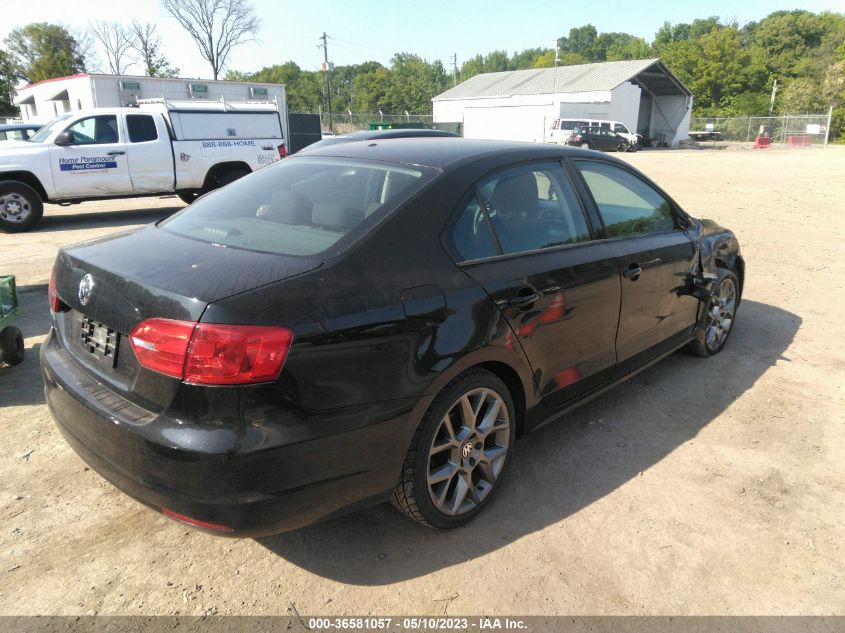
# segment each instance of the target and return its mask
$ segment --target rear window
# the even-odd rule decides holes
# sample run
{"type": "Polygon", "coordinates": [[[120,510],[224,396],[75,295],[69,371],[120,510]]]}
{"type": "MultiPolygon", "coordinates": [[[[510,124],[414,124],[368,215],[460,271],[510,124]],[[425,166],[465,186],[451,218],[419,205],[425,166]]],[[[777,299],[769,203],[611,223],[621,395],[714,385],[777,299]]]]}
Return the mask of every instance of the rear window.
{"type": "Polygon", "coordinates": [[[335,248],[339,250],[355,242],[380,220],[406,201],[436,176],[437,172],[430,168],[337,158],[297,157],[281,161],[203,197],[159,225],[170,232],[224,246],[294,256],[313,256],[335,248]]]}

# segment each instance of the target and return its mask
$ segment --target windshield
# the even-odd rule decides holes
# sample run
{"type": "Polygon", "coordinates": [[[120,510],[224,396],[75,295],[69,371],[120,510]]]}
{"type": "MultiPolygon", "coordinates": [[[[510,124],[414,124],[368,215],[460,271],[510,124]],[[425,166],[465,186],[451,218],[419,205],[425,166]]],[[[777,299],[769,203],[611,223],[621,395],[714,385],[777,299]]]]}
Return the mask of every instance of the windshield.
{"type": "Polygon", "coordinates": [[[68,114],[65,114],[53,120],[41,128],[33,135],[29,138],[29,142],[42,143],[55,131],[64,124],[64,122],[72,115],[68,114]]]}
{"type": "Polygon", "coordinates": [[[292,256],[310,256],[325,252],[349,234],[346,246],[363,236],[372,226],[407,200],[435,177],[437,172],[430,168],[338,158],[296,157],[281,161],[203,197],[158,226],[174,233],[220,245],[292,256]]]}

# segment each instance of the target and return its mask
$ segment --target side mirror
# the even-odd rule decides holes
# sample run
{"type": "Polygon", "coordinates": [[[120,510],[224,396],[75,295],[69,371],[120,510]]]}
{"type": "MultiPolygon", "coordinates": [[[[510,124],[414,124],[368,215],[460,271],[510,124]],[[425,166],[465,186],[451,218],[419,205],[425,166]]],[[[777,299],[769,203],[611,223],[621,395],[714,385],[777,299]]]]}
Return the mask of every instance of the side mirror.
{"type": "Polygon", "coordinates": [[[59,134],[54,141],[56,145],[61,146],[65,146],[74,145],[76,142],[73,136],[69,131],[65,130],[59,134]]]}

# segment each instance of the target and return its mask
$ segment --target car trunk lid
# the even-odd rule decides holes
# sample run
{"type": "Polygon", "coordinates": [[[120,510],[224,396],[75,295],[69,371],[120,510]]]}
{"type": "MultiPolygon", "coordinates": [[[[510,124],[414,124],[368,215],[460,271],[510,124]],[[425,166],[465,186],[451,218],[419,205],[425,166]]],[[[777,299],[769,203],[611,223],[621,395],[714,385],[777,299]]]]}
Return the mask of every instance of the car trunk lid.
{"type": "Polygon", "coordinates": [[[127,336],[142,321],[152,318],[198,321],[209,303],[315,269],[322,264],[318,259],[278,255],[225,247],[180,236],[150,226],[141,230],[86,242],[60,251],[54,270],[57,295],[71,310],[56,313],[56,326],[64,346],[77,361],[111,388],[130,400],[153,409],[166,407],[172,399],[180,381],[143,368],[138,363],[127,336]]]}

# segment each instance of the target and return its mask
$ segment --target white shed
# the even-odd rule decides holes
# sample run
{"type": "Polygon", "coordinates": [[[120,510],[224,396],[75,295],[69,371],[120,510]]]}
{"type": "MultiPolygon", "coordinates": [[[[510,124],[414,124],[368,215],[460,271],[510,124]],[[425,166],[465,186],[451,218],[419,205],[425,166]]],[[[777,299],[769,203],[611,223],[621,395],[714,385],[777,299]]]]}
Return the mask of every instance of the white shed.
{"type": "Polygon", "coordinates": [[[277,102],[281,109],[285,102],[285,87],[278,84],[137,76],[124,76],[82,73],[38,82],[18,89],[14,102],[20,108],[22,120],[46,123],[62,113],[99,107],[118,107],[135,105],[139,99],[164,98],[171,100],[181,100],[188,99],[218,101],[222,100],[241,101],[277,102]]]}
{"type": "Polygon", "coordinates": [[[474,76],[433,98],[433,119],[435,123],[460,123],[465,137],[536,142],[546,142],[552,121],[557,118],[617,120],[643,135],[672,146],[688,137],[693,94],[657,59],[609,62],[482,74],[474,76]]]}

